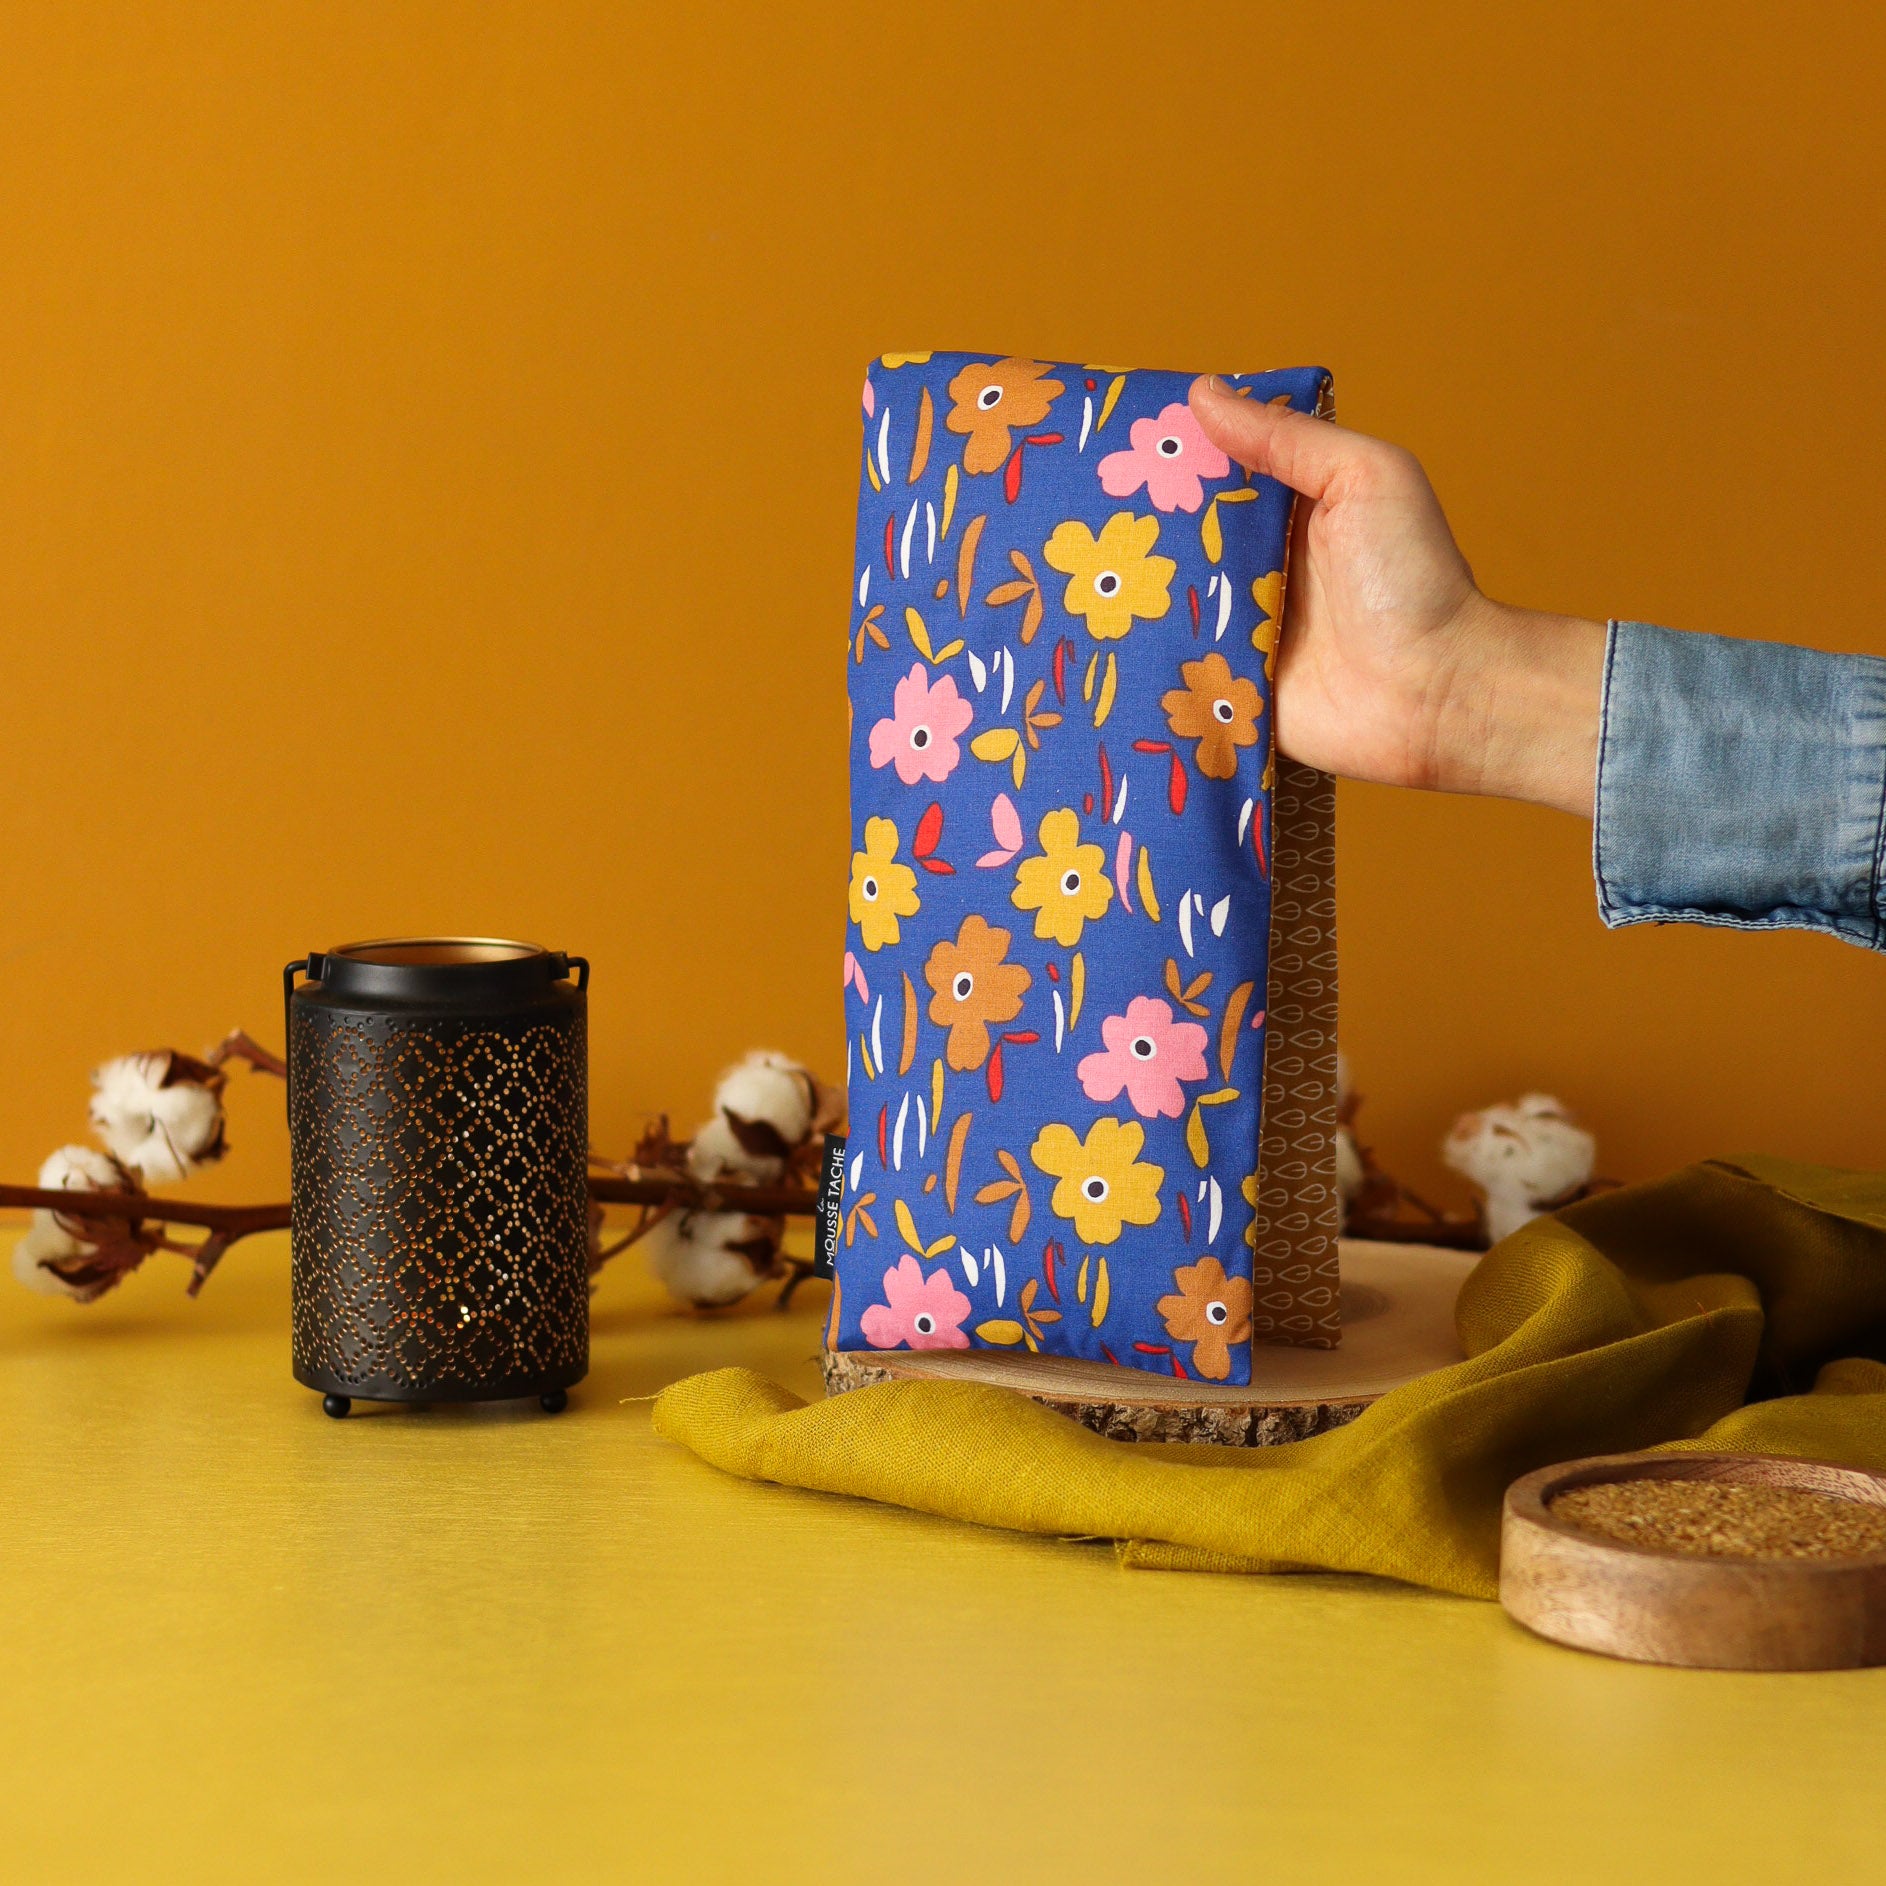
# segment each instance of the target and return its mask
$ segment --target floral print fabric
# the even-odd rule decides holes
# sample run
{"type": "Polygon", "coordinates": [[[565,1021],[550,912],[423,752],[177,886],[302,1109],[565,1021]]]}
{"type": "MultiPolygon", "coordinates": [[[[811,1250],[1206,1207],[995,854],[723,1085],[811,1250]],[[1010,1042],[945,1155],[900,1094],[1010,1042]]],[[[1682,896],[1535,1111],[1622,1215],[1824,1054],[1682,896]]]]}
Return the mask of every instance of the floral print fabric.
{"type": "MultiPolygon", "coordinates": [[[[1191,420],[1185,375],[984,356],[887,355],[868,372],[853,615],[849,630],[853,832],[845,970],[850,1118],[832,1341],[844,1348],[1023,1348],[1215,1381],[1248,1382],[1253,1309],[1249,1242],[1260,1122],[1270,906],[1271,679],[1289,519],[1288,493],[1231,465],[1191,420]]],[[[1315,411],[1327,376],[1308,369],[1233,378],[1242,395],[1315,411]]]]}

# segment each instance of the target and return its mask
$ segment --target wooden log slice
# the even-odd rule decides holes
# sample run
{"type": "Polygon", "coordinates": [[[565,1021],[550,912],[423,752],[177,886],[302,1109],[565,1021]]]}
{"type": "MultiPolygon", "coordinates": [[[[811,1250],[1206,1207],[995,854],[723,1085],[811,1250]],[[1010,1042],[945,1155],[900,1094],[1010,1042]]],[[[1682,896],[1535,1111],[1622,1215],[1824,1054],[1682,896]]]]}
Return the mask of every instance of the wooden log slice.
{"type": "Polygon", "coordinates": [[[1886,1475],[1816,1461],[1678,1451],[1587,1458],[1536,1471],[1509,1487],[1503,1512],[1500,1599],[1508,1614],[1532,1631],[1558,1642],[1624,1659],[1696,1668],[1790,1670],[1866,1667],[1886,1663],[1886,1553],[1823,1558],[1716,1556],[1654,1548],[1579,1528],[1551,1511],[1553,1499],[1577,1487],[1649,1478],[1800,1490],[1876,1506],[1886,1503],[1886,1475]]]}
{"type": "Polygon", "coordinates": [[[1462,1359],[1453,1321],[1454,1299],[1476,1256],[1431,1247],[1345,1241],[1341,1246],[1342,1340],[1335,1350],[1255,1344],[1250,1385],[1215,1385],[1077,1359],[990,1350],[824,1352],[821,1362],[828,1394],[900,1379],[974,1381],[1015,1389],[1112,1439],[1255,1446],[1297,1441],[1345,1424],[1389,1389],[1462,1359]]]}

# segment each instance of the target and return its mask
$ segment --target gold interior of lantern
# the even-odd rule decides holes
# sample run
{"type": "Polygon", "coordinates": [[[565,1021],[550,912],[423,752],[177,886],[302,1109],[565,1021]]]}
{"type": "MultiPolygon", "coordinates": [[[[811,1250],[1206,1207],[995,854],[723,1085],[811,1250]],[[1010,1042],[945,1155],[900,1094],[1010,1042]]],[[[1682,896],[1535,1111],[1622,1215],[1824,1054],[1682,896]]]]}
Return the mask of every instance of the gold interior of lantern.
{"type": "Polygon", "coordinates": [[[328,953],[333,956],[370,964],[393,966],[426,966],[480,964],[514,961],[548,953],[541,946],[515,940],[465,937],[389,938],[349,944],[328,953]]]}

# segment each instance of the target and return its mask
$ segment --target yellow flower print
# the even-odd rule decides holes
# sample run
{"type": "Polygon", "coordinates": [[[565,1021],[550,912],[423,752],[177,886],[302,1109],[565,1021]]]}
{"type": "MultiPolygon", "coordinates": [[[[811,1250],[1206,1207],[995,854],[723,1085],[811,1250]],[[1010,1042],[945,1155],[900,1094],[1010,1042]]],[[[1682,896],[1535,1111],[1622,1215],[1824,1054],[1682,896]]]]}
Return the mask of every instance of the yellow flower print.
{"type": "Polygon", "coordinates": [[[1169,585],[1177,567],[1173,559],[1151,554],[1159,537],[1159,520],[1122,511],[1107,519],[1097,539],[1084,523],[1072,519],[1057,526],[1043,549],[1047,564],[1070,577],[1062,602],[1068,613],[1085,618],[1089,634],[1099,641],[1126,636],[1134,619],[1155,620],[1165,617],[1170,607],[1169,585]]]}
{"type": "Polygon", "coordinates": [[[1051,1202],[1053,1213],[1072,1222],[1076,1237],[1091,1245],[1117,1242],[1124,1224],[1151,1225],[1160,1217],[1159,1188],[1165,1175],[1162,1167],[1137,1160],[1145,1139],[1141,1125],[1105,1116],[1094,1123],[1083,1142],[1070,1127],[1057,1123],[1044,1126],[1029,1152],[1034,1165],[1057,1179],[1051,1202]]]}
{"type": "Polygon", "coordinates": [[[1098,844],[1081,844],[1078,816],[1069,808],[1047,812],[1037,828],[1042,854],[1025,859],[1016,867],[1016,885],[1010,900],[1019,909],[1036,911],[1034,934],[1069,948],[1079,943],[1084,925],[1103,916],[1113,898],[1113,886],[1104,871],[1104,853],[1098,844]]]}
{"type": "Polygon", "coordinates": [[[901,366],[925,364],[933,357],[929,351],[917,353],[886,353],[881,356],[881,364],[888,369],[895,369],[901,366]]]}
{"type": "Polygon", "coordinates": [[[900,840],[895,825],[887,819],[871,818],[865,824],[865,850],[853,854],[848,900],[850,919],[859,926],[865,948],[872,952],[900,940],[900,917],[915,916],[920,908],[914,871],[894,861],[900,840]]]}

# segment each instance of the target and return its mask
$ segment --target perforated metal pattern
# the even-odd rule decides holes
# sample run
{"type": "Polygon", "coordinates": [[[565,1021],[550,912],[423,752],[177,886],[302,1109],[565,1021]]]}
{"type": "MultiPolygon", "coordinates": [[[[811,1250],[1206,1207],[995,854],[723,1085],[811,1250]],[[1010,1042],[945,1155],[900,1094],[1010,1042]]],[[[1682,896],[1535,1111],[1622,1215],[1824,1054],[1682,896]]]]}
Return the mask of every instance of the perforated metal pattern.
{"type": "Polygon", "coordinates": [[[578,1381],[587,1367],[586,1041],[580,1006],[466,1025],[437,1017],[357,1013],[296,1001],[290,1017],[293,1275],[292,1350],[296,1377],[316,1388],[368,1398],[470,1399],[539,1393],[578,1381]]]}

